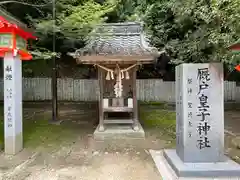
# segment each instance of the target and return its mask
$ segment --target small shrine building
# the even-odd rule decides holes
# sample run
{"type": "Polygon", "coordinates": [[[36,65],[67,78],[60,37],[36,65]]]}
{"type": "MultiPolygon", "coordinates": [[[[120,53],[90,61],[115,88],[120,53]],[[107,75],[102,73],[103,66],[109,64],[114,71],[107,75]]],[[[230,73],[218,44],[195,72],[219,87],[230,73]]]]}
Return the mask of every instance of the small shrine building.
{"type": "Polygon", "coordinates": [[[76,51],[75,53],[71,54],[79,64],[87,64],[97,66],[99,86],[99,124],[95,132],[106,132],[111,126],[118,125],[120,128],[123,124],[131,128],[133,132],[141,130],[142,128],[139,122],[137,98],[136,79],[136,73],[140,65],[153,63],[154,61],[160,54],[156,48],[150,47],[143,30],[143,24],[136,22],[130,22],[128,23],[111,23],[99,25],[95,28],[85,47],[76,51]]]}

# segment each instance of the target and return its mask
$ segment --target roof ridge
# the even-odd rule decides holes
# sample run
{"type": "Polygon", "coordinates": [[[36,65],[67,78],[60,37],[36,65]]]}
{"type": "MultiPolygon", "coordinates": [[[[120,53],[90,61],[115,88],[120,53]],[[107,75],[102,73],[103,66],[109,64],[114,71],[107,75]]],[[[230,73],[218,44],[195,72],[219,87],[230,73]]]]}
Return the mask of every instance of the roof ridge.
{"type": "Polygon", "coordinates": [[[96,25],[97,26],[125,26],[134,25],[138,25],[142,26],[143,23],[139,22],[129,21],[130,22],[125,22],[111,23],[104,23],[96,25]]]}
{"type": "Polygon", "coordinates": [[[112,35],[123,35],[132,34],[136,34],[141,35],[139,34],[143,32],[143,27],[141,23],[137,22],[130,22],[126,23],[110,23],[98,25],[96,25],[91,34],[92,35],[98,35],[100,34],[102,36],[107,35],[105,36],[112,35]]]}

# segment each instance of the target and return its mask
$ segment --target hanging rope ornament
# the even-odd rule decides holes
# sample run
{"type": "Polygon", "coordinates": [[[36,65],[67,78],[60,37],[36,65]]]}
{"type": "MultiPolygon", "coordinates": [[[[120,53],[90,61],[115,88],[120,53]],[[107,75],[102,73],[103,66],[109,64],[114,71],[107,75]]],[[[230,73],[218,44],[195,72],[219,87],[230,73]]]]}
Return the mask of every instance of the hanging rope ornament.
{"type": "Polygon", "coordinates": [[[115,72],[111,71],[111,77],[113,81],[114,79],[114,73],[115,72]]]}
{"type": "Polygon", "coordinates": [[[129,80],[130,78],[128,71],[126,71],[126,79],[129,80]]]}
{"type": "Polygon", "coordinates": [[[124,79],[124,73],[125,72],[121,71],[121,79],[124,79]]]}
{"type": "Polygon", "coordinates": [[[116,82],[114,86],[114,92],[116,97],[122,97],[123,92],[123,88],[122,81],[124,79],[124,75],[127,80],[131,79],[130,78],[129,73],[128,71],[138,65],[140,64],[136,64],[129,66],[130,67],[124,69],[120,69],[119,65],[117,63],[116,66],[115,70],[110,69],[106,67],[102,66],[98,64],[94,65],[97,66],[102,69],[106,71],[107,71],[106,80],[112,80],[110,79],[114,80],[114,75],[116,75],[116,82]]]}
{"type": "Polygon", "coordinates": [[[110,72],[108,71],[106,76],[106,80],[110,80],[110,72]]]}

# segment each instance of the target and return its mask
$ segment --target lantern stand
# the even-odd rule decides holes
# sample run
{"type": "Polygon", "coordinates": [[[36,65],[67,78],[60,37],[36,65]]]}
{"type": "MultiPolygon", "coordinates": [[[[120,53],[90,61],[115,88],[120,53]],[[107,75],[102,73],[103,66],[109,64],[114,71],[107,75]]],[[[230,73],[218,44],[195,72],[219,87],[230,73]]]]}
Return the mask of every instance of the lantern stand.
{"type": "Polygon", "coordinates": [[[21,24],[15,19],[7,13],[0,9],[0,57],[4,57],[4,143],[5,141],[4,148],[5,154],[14,155],[21,151],[23,147],[22,119],[23,114],[22,113],[22,60],[31,60],[32,58],[31,54],[27,50],[27,39],[37,39],[29,31],[29,30],[26,26],[21,24]]]}

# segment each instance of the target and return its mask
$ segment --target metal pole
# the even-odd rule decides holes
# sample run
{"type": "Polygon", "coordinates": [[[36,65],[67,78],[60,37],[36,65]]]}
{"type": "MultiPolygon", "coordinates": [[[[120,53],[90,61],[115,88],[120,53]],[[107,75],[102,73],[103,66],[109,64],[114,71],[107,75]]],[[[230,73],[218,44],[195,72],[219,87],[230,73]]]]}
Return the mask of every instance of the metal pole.
{"type": "MultiPolygon", "coordinates": [[[[56,56],[54,53],[52,60],[52,118],[51,122],[54,123],[58,123],[58,109],[57,92],[57,68],[56,64],[57,64],[56,60],[56,56]]],[[[57,52],[56,51],[56,44],[55,29],[56,19],[56,13],[55,0],[53,0],[53,53],[57,52]]]]}
{"type": "Polygon", "coordinates": [[[53,61],[52,66],[53,66],[52,69],[52,121],[54,122],[58,121],[58,109],[57,94],[57,76],[56,61],[56,57],[54,56],[52,60],[53,61]]]}

